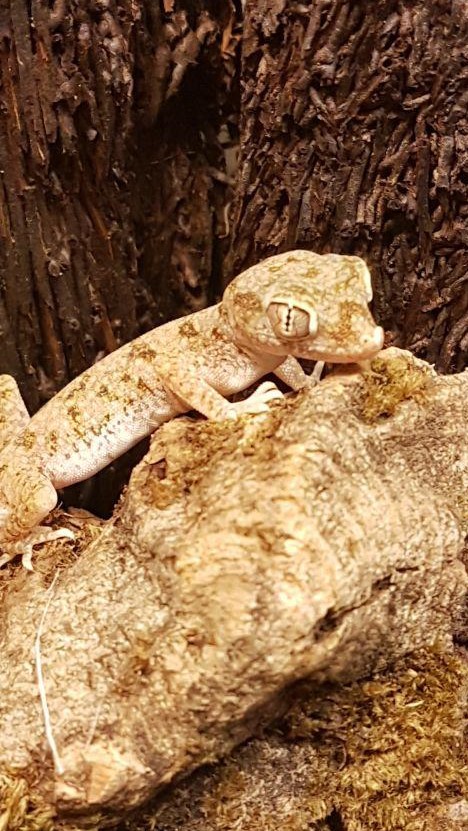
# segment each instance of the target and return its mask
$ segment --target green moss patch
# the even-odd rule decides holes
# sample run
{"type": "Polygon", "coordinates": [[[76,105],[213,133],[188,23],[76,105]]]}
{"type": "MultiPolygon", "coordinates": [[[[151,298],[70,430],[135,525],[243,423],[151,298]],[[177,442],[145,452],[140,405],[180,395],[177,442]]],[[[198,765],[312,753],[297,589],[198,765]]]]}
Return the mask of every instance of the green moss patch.
{"type": "Polygon", "coordinates": [[[364,373],[365,384],[360,403],[361,416],[368,422],[373,422],[379,418],[392,416],[400,403],[405,400],[412,399],[419,401],[423,399],[434,380],[433,376],[429,368],[418,363],[405,355],[391,358],[377,357],[371,362],[370,370],[364,373]]]}

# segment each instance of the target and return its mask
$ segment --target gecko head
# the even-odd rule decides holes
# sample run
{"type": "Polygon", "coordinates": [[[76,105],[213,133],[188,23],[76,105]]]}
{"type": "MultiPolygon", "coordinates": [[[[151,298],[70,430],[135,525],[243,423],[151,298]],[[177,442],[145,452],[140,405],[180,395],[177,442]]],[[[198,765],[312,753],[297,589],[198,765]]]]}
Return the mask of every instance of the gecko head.
{"type": "Polygon", "coordinates": [[[360,257],[334,254],[319,255],[312,252],[297,250],[269,258],[239,275],[228,287],[223,297],[223,304],[237,343],[255,352],[298,357],[341,363],[354,363],[370,358],[383,348],[383,330],[375,322],[368,307],[372,294],[371,278],[366,264],[360,257]]]}

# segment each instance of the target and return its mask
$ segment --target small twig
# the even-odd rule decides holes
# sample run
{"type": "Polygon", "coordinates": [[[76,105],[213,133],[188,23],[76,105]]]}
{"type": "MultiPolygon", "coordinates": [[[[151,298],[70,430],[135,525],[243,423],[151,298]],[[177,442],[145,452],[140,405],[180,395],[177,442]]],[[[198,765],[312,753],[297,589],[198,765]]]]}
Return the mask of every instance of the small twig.
{"type": "Polygon", "coordinates": [[[44,681],[42,669],[41,646],[41,639],[43,626],[52,598],[53,589],[59,572],[57,571],[47,592],[48,596],[37,631],[34,650],[35,654],[36,670],[39,691],[43,713],[46,738],[50,748],[56,772],[61,776],[64,772],[64,767],[59,755],[53,734],[44,681]]]}

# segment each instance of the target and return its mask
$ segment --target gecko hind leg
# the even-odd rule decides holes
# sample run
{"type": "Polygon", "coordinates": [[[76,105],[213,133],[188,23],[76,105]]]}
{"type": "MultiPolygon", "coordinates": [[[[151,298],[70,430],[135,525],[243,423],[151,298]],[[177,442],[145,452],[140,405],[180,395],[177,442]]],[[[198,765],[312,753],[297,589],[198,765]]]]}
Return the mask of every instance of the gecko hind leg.
{"type": "Polygon", "coordinates": [[[3,373],[0,377],[0,450],[29,423],[30,417],[22,398],[17,384],[15,380],[12,376],[3,373]]]}
{"type": "Polygon", "coordinates": [[[2,510],[3,515],[0,527],[0,548],[2,552],[0,559],[0,568],[16,556],[21,555],[23,567],[32,571],[32,555],[34,546],[62,537],[74,540],[73,532],[65,528],[55,529],[40,525],[41,521],[54,509],[57,503],[57,494],[50,480],[41,472],[32,470],[21,470],[15,472],[9,484],[10,497],[8,507],[2,510]]]}

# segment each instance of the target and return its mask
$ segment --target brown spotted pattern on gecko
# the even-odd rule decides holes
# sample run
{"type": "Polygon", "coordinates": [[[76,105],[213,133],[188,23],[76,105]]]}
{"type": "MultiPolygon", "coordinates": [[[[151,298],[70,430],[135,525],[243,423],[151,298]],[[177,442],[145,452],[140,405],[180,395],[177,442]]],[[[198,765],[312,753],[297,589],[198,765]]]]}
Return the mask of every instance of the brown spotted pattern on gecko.
{"type": "Polygon", "coordinates": [[[55,538],[74,536],[66,529],[54,529],[39,525],[57,504],[57,489],[88,479],[164,422],[193,408],[210,419],[221,420],[267,410],[270,401],[282,395],[273,383],[264,383],[246,400],[232,404],[225,397],[245,389],[267,374],[274,373],[295,391],[315,380],[306,375],[296,358],[342,363],[359,362],[374,356],[383,345],[383,330],[376,325],[367,306],[373,295],[367,265],[358,257],[296,250],[272,257],[246,270],[229,284],[219,304],[154,329],[105,357],[72,381],[30,419],[13,378],[0,375],[0,566],[21,553],[25,567],[31,567],[32,546],[55,538]]]}

